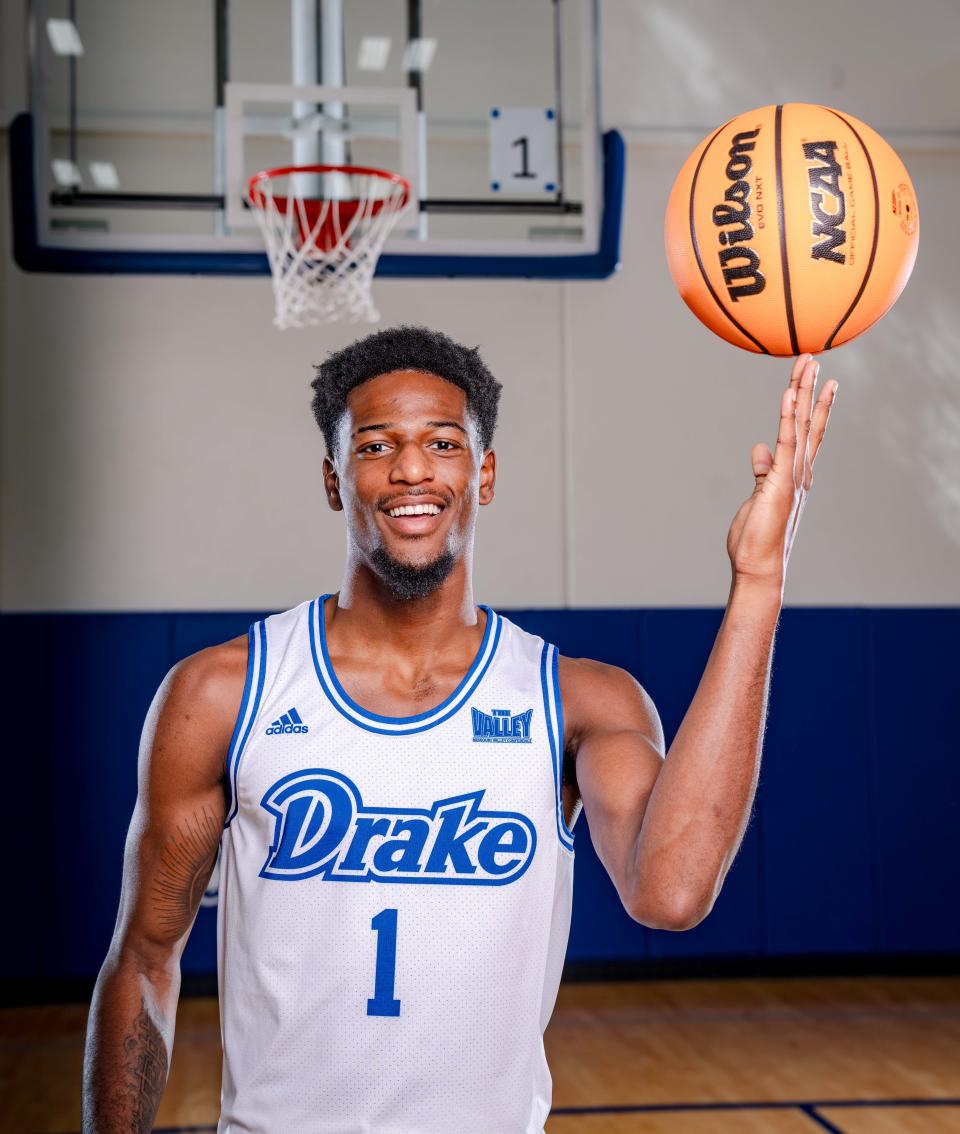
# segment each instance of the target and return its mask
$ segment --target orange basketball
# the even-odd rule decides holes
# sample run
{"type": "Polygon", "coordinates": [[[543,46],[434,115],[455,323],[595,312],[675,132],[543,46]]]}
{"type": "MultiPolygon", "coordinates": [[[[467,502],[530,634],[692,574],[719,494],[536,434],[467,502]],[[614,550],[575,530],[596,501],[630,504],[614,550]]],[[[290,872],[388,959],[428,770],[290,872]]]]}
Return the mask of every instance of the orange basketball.
{"type": "Polygon", "coordinates": [[[877,321],[895,302],[909,278],[917,253],[919,222],[915,193],[905,167],[893,148],[870,127],[849,115],[817,104],[787,104],[754,109],[726,123],[698,145],[680,171],[670,194],[665,221],[666,252],[672,277],[684,301],[703,323],[722,338],[746,350],[778,356],[821,352],[853,339],[877,321]]]}

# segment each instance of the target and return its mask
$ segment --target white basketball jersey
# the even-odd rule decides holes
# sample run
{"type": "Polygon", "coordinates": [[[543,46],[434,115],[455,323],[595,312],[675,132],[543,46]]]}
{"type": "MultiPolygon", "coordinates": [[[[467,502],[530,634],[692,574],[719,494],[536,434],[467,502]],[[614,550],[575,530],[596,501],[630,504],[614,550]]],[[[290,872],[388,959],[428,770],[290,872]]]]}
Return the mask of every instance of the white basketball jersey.
{"type": "Polygon", "coordinates": [[[563,817],[561,785],[563,725],[556,646],[525,631],[487,606],[484,638],[472,665],[454,692],[433,710],[406,717],[384,717],[351,700],[332,669],[324,633],[324,595],[250,627],[247,681],[228,757],[229,805],[222,841],[217,932],[223,1065],[220,1134],[542,1134],[552,1095],[542,1036],[554,1007],[569,933],[574,843],[563,817]]]}

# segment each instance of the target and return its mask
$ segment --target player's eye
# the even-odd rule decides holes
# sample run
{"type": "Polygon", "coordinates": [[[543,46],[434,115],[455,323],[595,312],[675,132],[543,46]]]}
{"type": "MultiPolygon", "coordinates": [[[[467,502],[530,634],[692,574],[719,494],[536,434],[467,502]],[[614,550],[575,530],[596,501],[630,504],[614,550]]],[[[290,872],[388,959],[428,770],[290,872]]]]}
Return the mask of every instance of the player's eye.
{"type": "Polygon", "coordinates": [[[381,442],[374,442],[360,448],[358,452],[362,453],[372,449],[376,446],[382,446],[385,444],[381,442]]]}
{"type": "Polygon", "coordinates": [[[449,449],[455,449],[459,447],[456,444],[445,439],[438,439],[432,443],[446,446],[449,448],[440,451],[449,451],[449,449]]]}

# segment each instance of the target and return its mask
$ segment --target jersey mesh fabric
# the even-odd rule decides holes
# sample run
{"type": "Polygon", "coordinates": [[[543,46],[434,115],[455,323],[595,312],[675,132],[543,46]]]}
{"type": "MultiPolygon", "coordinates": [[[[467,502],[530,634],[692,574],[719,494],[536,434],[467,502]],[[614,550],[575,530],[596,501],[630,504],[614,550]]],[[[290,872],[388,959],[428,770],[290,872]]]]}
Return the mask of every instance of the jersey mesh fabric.
{"type": "Polygon", "coordinates": [[[555,1003],[571,922],[573,843],[562,821],[559,777],[561,724],[555,648],[487,607],[484,643],[462,684],[437,710],[402,718],[376,716],[351,701],[330,666],[323,626],[324,595],[251,626],[247,685],[228,759],[231,799],[221,847],[217,940],[223,1063],[220,1134],[542,1134],[552,1090],[541,1037],[555,1003]],[[380,836],[370,839],[353,876],[297,867],[340,821],[335,802],[309,786],[347,783],[353,787],[354,805],[340,848],[348,846],[362,814],[368,823],[403,820],[437,825],[435,803],[480,793],[474,817],[480,833],[444,862],[444,872],[387,880],[368,877],[380,836]],[[507,823],[500,854],[479,858],[507,879],[475,866],[484,830],[507,823]],[[386,971],[388,995],[399,1002],[396,1015],[370,1014],[378,967],[386,971]],[[279,785],[304,786],[299,834],[293,839],[294,807],[281,811],[279,785]],[[513,741],[483,735],[495,712],[512,723],[513,741]],[[390,960],[384,910],[395,912],[395,954],[390,960]],[[275,852],[280,843],[295,851],[282,875],[275,852]]]}

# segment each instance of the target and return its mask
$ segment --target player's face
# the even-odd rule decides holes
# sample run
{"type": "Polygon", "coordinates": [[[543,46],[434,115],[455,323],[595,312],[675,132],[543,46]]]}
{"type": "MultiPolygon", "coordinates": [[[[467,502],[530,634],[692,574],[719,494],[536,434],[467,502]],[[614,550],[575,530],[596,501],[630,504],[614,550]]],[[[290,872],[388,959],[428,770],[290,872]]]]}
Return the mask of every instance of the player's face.
{"type": "Polygon", "coordinates": [[[347,399],[348,410],[340,422],[338,472],[328,472],[327,487],[334,508],[336,496],[347,514],[348,534],[360,555],[372,566],[388,561],[404,569],[423,570],[425,583],[431,571],[437,585],[456,561],[471,553],[478,506],[492,500],[496,458],[491,450],[482,455],[475,424],[468,414],[466,394],[461,388],[435,375],[398,370],[369,380],[352,390],[347,399]],[[391,511],[418,505],[433,505],[423,514],[390,515],[391,511]],[[438,567],[445,563],[450,566],[438,575],[438,567]]]}

